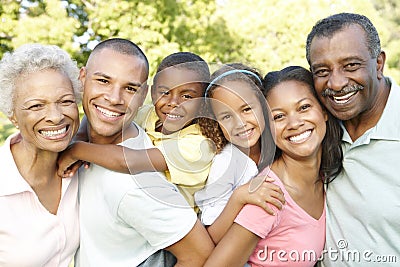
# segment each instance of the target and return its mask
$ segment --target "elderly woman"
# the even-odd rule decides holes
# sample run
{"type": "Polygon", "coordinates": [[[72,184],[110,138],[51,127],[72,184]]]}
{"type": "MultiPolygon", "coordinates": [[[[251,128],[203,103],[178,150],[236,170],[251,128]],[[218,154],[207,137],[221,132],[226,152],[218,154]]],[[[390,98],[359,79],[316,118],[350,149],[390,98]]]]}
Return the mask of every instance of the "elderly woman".
{"type": "Polygon", "coordinates": [[[0,63],[0,111],[5,114],[19,131],[8,138],[0,150],[0,266],[68,266],[72,259],[79,245],[78,203],[77,199],[78,183],[77,178],[60,179],[56,174],[58,153],[67,147],[79,127],[79,116],[76,102],[81,90],[81,84],[78,80],[79,69],[67,53],[56,46],[32,44],[22,46],[11,53],[6,53],[0,63]]]}

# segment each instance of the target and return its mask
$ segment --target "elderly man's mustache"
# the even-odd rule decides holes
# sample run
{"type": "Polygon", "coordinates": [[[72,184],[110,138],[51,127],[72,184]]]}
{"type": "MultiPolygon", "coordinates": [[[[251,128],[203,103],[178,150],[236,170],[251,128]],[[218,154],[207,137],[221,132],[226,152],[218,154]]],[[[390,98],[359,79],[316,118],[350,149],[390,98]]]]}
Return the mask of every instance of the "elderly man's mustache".
{"type": "Polygon", "coordinates": [[[341,90],[340,91],[336,91],[330,88],[325,88],[327,89],[323,90],[322,95],[323,97],[327,96],[331,96],[344,95],[353,92],[361,90],[365,89],[364,88],[364,86],[357,84],[355,85],[349,85],[345,87],[341,90]]]}

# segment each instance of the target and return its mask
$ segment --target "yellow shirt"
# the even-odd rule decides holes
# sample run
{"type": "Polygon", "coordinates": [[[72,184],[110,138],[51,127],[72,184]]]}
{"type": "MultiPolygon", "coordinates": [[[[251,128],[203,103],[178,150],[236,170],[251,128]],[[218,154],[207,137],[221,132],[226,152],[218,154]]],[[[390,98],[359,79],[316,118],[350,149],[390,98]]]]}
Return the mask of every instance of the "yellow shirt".
{"type": "Polygon", "coordinates": [[[165,173],[168,181],[176,184],[191,206],[197,211],[194,200],[194,193],[203,188],[206,182],[214,155],[215,153],[211,145],[210,140],[203,136],[198,125],[194,124],[188,126],[172,134],[167,135],[154,131],[159,120],[153,105],[145,105],[139,111],[134,121],[146,130],[154,145],[163,153],[168,169],[165,173]]]}

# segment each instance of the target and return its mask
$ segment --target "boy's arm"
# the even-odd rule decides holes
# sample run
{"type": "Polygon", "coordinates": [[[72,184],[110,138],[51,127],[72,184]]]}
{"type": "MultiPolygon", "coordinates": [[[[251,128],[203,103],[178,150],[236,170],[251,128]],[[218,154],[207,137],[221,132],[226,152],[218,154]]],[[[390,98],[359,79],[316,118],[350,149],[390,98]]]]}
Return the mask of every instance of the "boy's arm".
{"type": "Polygon", "coordinates": [[[207,232],[198,219],[193,228],[187,235],[177,242],[170,246],[165,249],[171,252],[177,258],[177,262],[175,266],[191,266],[189,267],[203,266],[208,257],[211,253],[214,247],[214,245],[207,232]]]}
{"type": "Polygon", "coordinates": [[[279,186],[272,183],[274,179],[263,176],[254,177],[250,182],[239,187],[235,190],[221,213],[214,222],[214,223],[206,228],[215,244],[218,244],[228,230],[232,225],[237,215],[245,204],[251,204],[259,206],[264,209],[268,213],[274,216],[274,208],[281,209],[285,201],[283,194],[279,186]],[[253,191],[249,186],[256,183],[261,184],[253,191]],[[270,205],[274,206],[273,209],[270,205]]]}
{"type": "Polygon", "coordinates": [[[167,170],[166,162],[161,152],[156,148],[137,150],[132,149],[117,145],[109,144],[96,144],[78,141],[69,146],[65,151],[61,153],[58,160],[59,168],[58,172],[60,176],[70,176],[74,174],[67,170],[76,162],[80,160],[93,163],[117,172],[134,174],[147,171],[163,171],[167,170]]]}

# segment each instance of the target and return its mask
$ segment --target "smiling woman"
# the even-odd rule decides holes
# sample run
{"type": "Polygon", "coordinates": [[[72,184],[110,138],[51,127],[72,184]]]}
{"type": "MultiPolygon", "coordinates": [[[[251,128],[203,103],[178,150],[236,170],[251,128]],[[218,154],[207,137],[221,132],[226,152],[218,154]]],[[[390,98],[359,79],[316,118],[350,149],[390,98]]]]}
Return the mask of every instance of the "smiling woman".
{"type": "Polygon", "coordinates": [[[56,173],[58,153],[68,146],[79,126],[79,115],[76,102],[82,85],[78,79],[79,70],[67,53],[56,46],[49,46],[37,44],[23,45],[12,53],[5,54],[0,63],[0,111],[6,115],[18,131],[8,136],[4,144],[0,149],[0,214],[7,214],[0,222],[0,266],[68,266],[72,259],[79,244],[79,233],[77,192],[78,186],[77,178],[60,179],[56,173]]]}
{"type": "Polygon", "coordinates": [[[271,165],[263,170],[261,174],[275,179],[274,183],[280,187],[284,193],[286,201],[285,208],[276,212],[275,216],[271,216],[263,208],[253,205],[246,204],[237,216],[232,226],[224,236],[206,262],[205,266],[243,266],[247,262],[252,266],[293,266],[312,267],[323,252],[325,237],[325,200],[323,183],[337,175],[341,168],[342,153],[339,145],[341,134],[340,127],[336,120],[323,109],[314,91],[312,74],[302,67],[292,66],[279,71],[271,72],[264,78],[264,92],[273,117],[273,127],[275,134],[276,149],[275,158],[271,165]],[[307,259],[298,260],[293,258],[285,258],[286,251],[294,252],[311,251],[316,255],[307,259]],[[271,252],[284,251],[284,256],[274,258],[271,252]]]}

